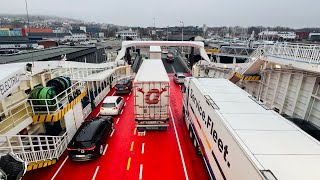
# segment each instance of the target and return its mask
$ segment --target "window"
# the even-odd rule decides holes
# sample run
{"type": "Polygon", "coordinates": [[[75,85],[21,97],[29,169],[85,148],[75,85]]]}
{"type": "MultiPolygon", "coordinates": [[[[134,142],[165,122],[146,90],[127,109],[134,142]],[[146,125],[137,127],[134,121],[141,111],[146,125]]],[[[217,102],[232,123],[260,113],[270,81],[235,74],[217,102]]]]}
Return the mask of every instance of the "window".
{"type": "Polygon", "coordinates": [[[102,107],[107,108],[111,108],[115,107],[115,103],[104,103],[103,102],[102,107]]]}
{"type": "Polygon", "coordinates": [[[120,97],[116,100],[117,104],[119,104],[121,102],[122,98],[120,97]]]}

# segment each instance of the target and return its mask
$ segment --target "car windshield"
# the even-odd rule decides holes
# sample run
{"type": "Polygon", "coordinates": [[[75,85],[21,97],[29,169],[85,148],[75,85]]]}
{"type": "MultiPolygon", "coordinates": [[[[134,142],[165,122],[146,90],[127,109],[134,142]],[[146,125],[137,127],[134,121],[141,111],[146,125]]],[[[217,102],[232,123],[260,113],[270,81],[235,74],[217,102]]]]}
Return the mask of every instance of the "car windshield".
{"type": "Polygon", "coordinates": [[[182,75],[178,75],[178,78],[184,78],[186,77],[182,75]]]}
{"type": "Polygon", "coordinates": [[[103,102],[102,107],[106,108],[110,108],[115,107],[115,103],[104,103],[103,102]]]}
{"type": "Polygon", "coordinates": [[[172,54],[168,54],[167,57],[172,57],[173,55],[172,54]]]}

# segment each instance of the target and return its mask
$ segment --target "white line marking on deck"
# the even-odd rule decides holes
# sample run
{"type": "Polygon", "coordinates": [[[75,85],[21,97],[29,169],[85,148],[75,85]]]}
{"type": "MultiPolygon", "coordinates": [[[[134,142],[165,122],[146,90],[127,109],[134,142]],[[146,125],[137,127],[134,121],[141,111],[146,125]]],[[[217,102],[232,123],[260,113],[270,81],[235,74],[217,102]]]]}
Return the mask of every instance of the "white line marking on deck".
{"type": "Polygon", "coordinates": [[[112,137],[115,130],[114,128],[110,135],[110,137],[112,137]]]}
{"type": "Polygon", "coordinates": [[[58,169],[54,175],[51,179],[51,180],[55,179],[55,178],[65,163],[67,161],[68,157],[68,155],[58,169]]]}
{"type": "Polygon", "coordinates": [[[184,159],[182,150],[179,139],[178,134],[176,128],[175,121],[172,113],[171,106],[169,106],[170,111],[172,119],[173,124],[176,137],[176,139],[178,144],[180,155],[182,162],[183,167],[186,179],[187,180],[189,180],[187,171],[184,159]]]}
{"type": "Polygon", "coordinates": [[[123,105],[126,106],[126,103],[123,105]]]}
{"type": "Polygon", "coordinates": [[[130,96],[131,94],[131,90],[129,94],[130,96]]]}
{"type": "Polygon", "coordinates": [[[120,114],[124,113],[123,112],[123,109],[122,109],[120,114]]]}
{"type": "Polygon", "coordinates": [[[95,179],[99,169],[99,167],[98,165],[93,176],[92,180],[94,180],[95,179]]]}
{"type": "Polygon", "coordinates": [[[139,180],[142,180],[142,176],[143,168],[143,164],[140,164],[140,171],[139,176],[139,180]]]}
{"type": "Polygon", "coordinates": [[[129,98],[128,96],[126,100],[130,99],[129,98]]]}
{"type": "Polygon", "coordinates": [[[111,95],[114,96],[115,92],[111,95]]]}
{"type": "Polygon", "coordinates": [[[106,146],[104,150],[103,154],[104,156],[108,147],[108,144],[106,144],[106,146]]]}
{"type": "Polygon", "coordinates": [[[144,154],[144,151],[145,143],[142,143],[142,147],[141,154],[144,154]]]}
{"type": "Polygon", "coordinates": [[[116,122],[116,124],[118,124],[120,119],[119,117],[116,122]]]}

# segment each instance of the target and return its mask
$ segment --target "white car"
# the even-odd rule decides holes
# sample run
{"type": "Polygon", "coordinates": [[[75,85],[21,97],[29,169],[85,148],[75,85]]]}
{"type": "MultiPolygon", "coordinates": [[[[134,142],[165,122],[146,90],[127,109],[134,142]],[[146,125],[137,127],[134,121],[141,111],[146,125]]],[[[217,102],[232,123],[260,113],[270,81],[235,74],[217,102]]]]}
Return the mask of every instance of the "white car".
{"type": "Polygon", "coordinates": [[[182,73],[175,73],[173,78],[175,83],[178,84],[183,84],[184,83],[185,75],[182,73]]]}
{"type": "Polygon", "coordinates": [[[113,115],[119,115],[124,106],[124,101],[123,97],[117,96],[107,96],[104,100],[101,107],[100,111],[100,115],[106,115],[104,116],[113,115]]]}

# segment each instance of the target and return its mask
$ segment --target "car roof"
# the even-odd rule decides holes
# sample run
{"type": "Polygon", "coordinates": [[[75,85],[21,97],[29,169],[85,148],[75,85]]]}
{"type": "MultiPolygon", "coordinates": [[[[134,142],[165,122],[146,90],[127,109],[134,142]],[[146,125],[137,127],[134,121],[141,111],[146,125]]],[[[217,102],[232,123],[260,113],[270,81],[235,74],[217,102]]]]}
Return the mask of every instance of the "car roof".
{"type": "Polygon", "coordinates": [[[103,103],[113,103],[117,101],[115,100],[119,99],[117,98],[121,96],[108,96],[104,99],[103,103]]]}
{"type": "Polygon", "coordinates": [[[127,83],[132,79],[128,78],[122,78],[124,79],[119,79],[117,82],[117,84],[122,83],[120,84],[127,83]]]}
{"type": "Polygon", "coordinates": [[[75,136],[75,140],[78,141],[91,141],[97,129],[101,124],[104,121],[101,119],[96,119],[98,120],[93,120],[85,121],[80,127],[75,136]]]}

